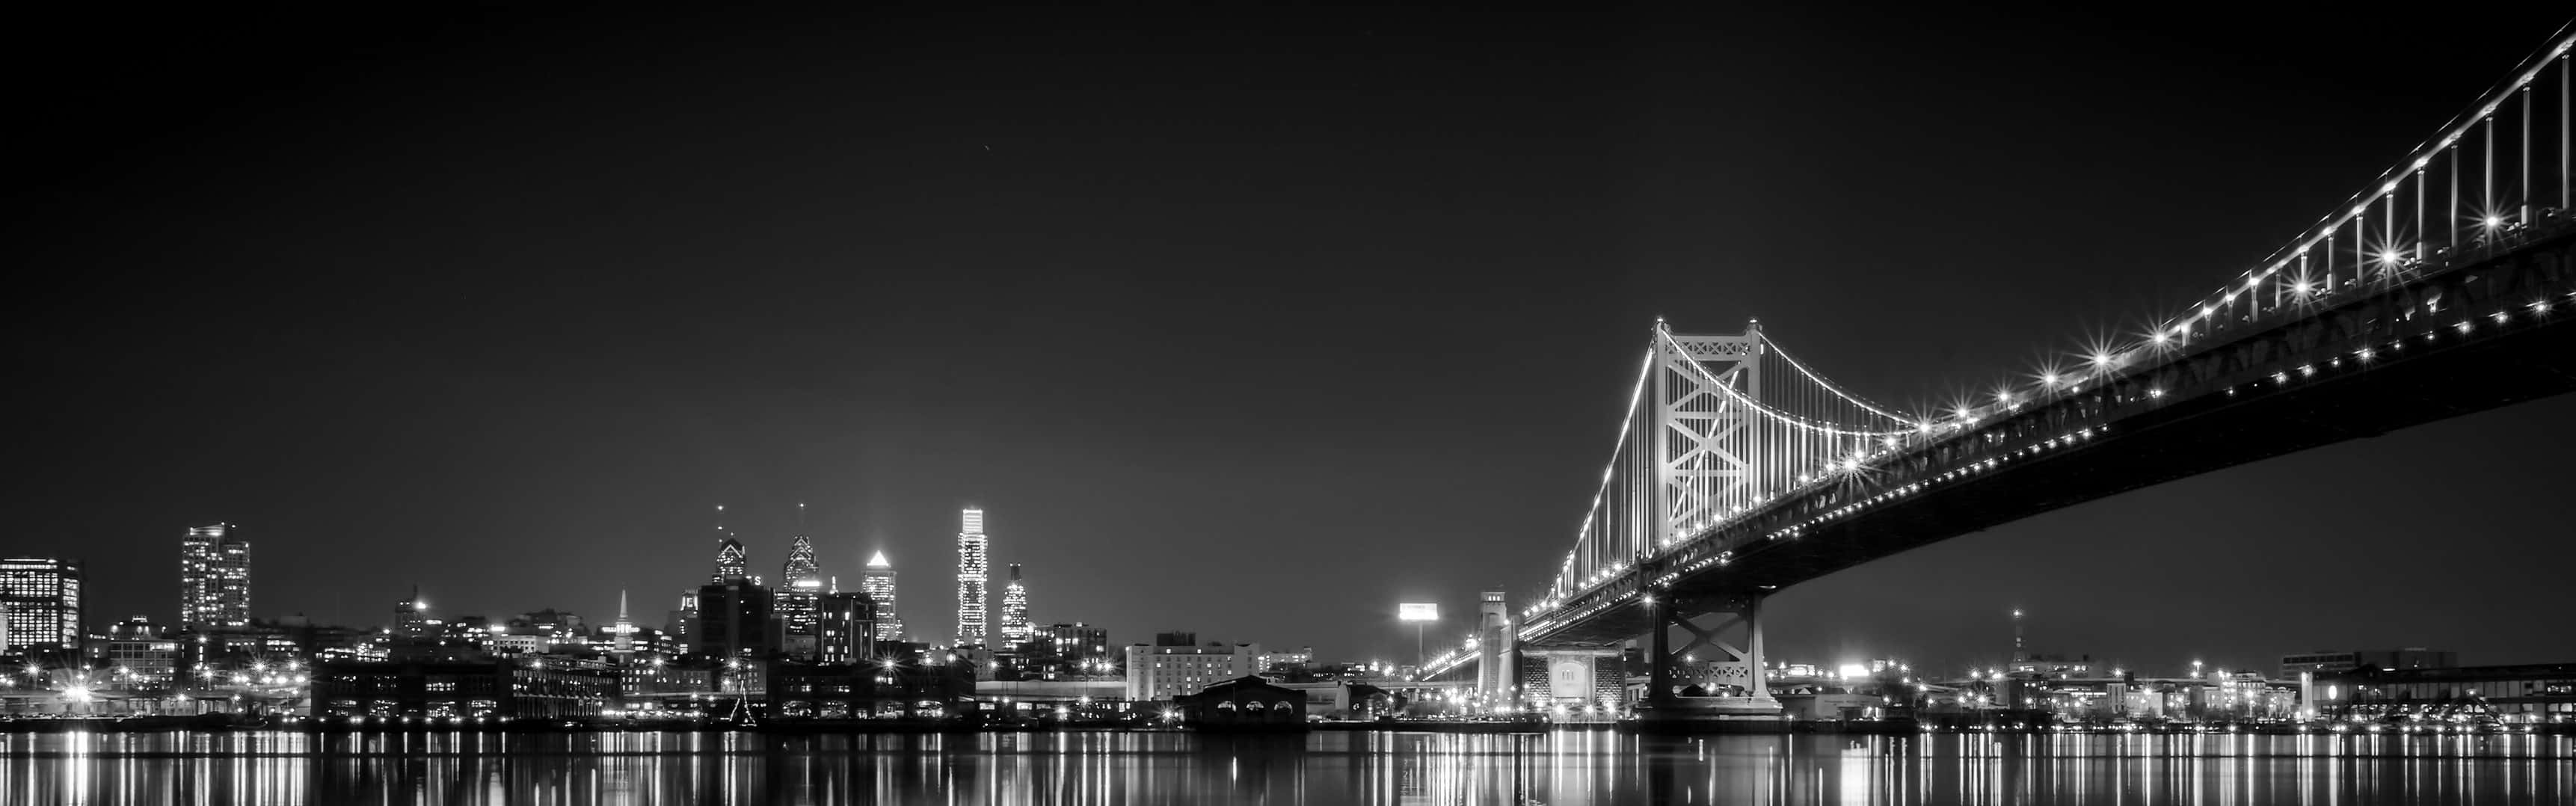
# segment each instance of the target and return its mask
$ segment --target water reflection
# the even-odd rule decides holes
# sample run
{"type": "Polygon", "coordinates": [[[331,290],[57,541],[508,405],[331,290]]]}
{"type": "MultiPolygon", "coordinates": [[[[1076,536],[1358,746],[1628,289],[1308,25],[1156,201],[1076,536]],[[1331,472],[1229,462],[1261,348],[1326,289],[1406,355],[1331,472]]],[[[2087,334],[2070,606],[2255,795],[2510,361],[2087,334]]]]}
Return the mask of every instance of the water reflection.
{"type": "Polygon", "coordinates": [[[1885,738],[1741,736],[1688,739],[1573,732],[1523,736],[1348,733],[1236,737],[1157,733],[1067,733],[794,737],[728,734],[310,736],[290,733],[0,736],[0,803],[137,804],[181,803],[700,804],[832,803],[1187,804],[1217,802],[1300,804],[1813,804],[2084,803],[2148,805],[2451,803],[2551,804],[2576,802],[2576,738],[2536,736],[1940,736],[1885,738]]]}

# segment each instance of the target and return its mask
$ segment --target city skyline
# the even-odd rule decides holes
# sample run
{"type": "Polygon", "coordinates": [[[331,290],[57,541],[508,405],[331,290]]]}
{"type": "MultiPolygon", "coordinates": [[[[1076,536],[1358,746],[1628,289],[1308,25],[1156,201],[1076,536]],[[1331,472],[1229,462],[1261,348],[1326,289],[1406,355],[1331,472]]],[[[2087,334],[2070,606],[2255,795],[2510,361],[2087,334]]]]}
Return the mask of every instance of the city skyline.
{"type": "MultiPolygon", "coordinates": [[[[810,96],[676,92],[701,77],[675,67],[572,88],[488,72],[469,40],[546,64],[642,62],[651,38],[604,33],[559,56],[533,46],[580,25],[543,15],[429,33],[386,56],[283,41],[277,63],[214,68],[225,82],[277,88],[171,130],[142,118],[62,116],[61,161],[34,180],[53,208],[11,227],[49,273],[19,327],[23,378],[54,393],[9,404],[33,433],[8,503],[31,519],[0,553],[83,560],[92,624],[170,611],[169,537],[187,524],[241,523],[260,537],[255,614],[370,621],[415,581],[435,600],[493,613],[551,605],[600,612],[620,588],[665,592],[706,572],[705,500],[741,503],[732,525],[759,557],[782,557],[798,501],[827,568],[884,549],[914,572],[915,600],[955,552],[952,513],[968,498],[1010,513],[1013,558],[1044,571],[1044,621],[1084,619],[1124,640],[1168,629],[1366,657],[1411,656],[1392,603],[1433,600],[1463,610],[1486,588],[1525,598],[1553,566],[1615,424],[1624,359],[1655,317],[1707,329],[1761,316],[1874,397],[1939,403],[1961,379],[2012,377],[2085,330],[2117,330],[2256,257],[2427,131],[2520,55],[2483,47],[2520,19],[2430,23],[2422,59],[2319,79],[2328,43],[2371,34],[2350,21],[2232,33],[2076,17],[1987,30],[1939,18],[1872,21],[1832,38],[1570,22],[1449,36],[1435,19],[1401,16],[1296,29],[1352,57],[1307,59],[1255,29],[1196,34],[1238,53],[1193,76],[1164,76],[1131,57],[1182,47],[1148,35],[1081,29],[1057,63],[1024,56],[826,84],[868,111],[821,114],[810,96]],[[361,103],[320,144],[308,92],[371,97],[376,86],[413,87],[445,103],[492,102],[497,127],[553,134],[531,146],[361,103]],[[669,212],[625,206],[668,188],[615,175],[666,158],[700,184],[669,212]],[[1368,558],[1328,580],[1244,560],[1253,549],[1368,558]],[[160,287],[114,280],[175,254],[216,276],[160,287]],[[212,309],[260,326],[217,338],[181,325],[212,309]],[[695,137],[710,109],[754,127],[736,140],[695,137]],[[1781,92],[1782,73],[1828,77],[1847,93],[1781,92]],[[448,221],[538,240],[431,237],[448,221]],[[2097,73],[2045,76],[2027,67],[2077,55],[2097,73]],[[664,124],[604,132],[594,123],[635,109],[664,124]],[[345,205],[387,186],[417,188],[388,207],[345,205]],[[1560,34],[1621,49],[1519,47],[1560,34]],[[1858,229],[1877,234],[1883,253],[1841,252],[1858,229]],[[342,69],[318,75],[299,65],[313,47],[342,69]],[[2100,28],[2080,46],[2029,33],[2100,28]],[[1165,613],[1171,585],[1193,596],[1187,616],[1165,613]],[[422,170],[389,150],[465,170],[422,170]]],[[[2565,549],[2515,540],[2564,524],[2562,398],[2474,416],[2142,490],[1853,569],[1776,599],[1772,637],[1783,657],[2010,651],[2009,607],[2027,607],[2035,651],[2242,660],[2331,646],[2445,646],[2478,663],[2565,658],[2574,638],[2523,635],[2508,623],[2551,610],[2565,549]],[[2440,468],[2398,494],[2353,495],[2351,467],[2440,468]],[[2457,609],[2361,601],[2333,592],[2394,579],[2457,609]]],[[[955,39],[877,49],[791,45],[723,75],[759,87],[775,72],[834,77],[955,39]]],[[[153,89],[110,73],[65,86],[55,103],[153,89]]],[[[945,605],[915,605],[916,633],[946,630],[945,605]]]]}

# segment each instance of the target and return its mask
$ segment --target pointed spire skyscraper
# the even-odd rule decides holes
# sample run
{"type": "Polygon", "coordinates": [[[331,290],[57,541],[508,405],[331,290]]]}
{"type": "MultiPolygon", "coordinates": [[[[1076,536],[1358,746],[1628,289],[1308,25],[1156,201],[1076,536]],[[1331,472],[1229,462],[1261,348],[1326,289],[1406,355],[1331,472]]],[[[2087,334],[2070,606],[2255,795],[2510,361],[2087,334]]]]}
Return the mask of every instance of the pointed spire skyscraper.
{"type": "Polygon", "coordinates": [[[866,565],[861,582],[861,591],[869,597],[875,609],[875,639],[881,641],[902,641],[903,624],[896,614],[896,573],[882,550],[872,554],[866,565]]]}

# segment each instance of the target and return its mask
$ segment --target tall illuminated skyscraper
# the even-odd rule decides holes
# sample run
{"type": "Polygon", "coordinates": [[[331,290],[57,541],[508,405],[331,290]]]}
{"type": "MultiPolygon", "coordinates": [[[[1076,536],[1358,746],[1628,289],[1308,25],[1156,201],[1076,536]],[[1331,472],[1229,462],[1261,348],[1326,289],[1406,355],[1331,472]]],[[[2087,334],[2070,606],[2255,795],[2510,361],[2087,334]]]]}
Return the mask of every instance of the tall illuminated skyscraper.
{"type": "Polygon", "coordinates": [[[34,649],[76,650],[80,647],[81,567],[78,562],[44,558],[0,558],[0,618],[6,618],[6,630],[0,630],[0,652],[34,649]]]}
{"type": "Polygon", "coordinates": [[[778,589],[776,607],[788,638],[788,645],[792,648],[799,646],[798,636],[812,638],[816,633],[819,600],[822,594],[823,581],[810,538],[803,535],[793,536],[789,554],[782,571],[782,587],[778,589]]]}
{"type": "Polygon", "coordinates": [[[1000,631],[1004,646],[1015,649],[1027,643],[1033,638],[1029,624],[1027,592],[1021,578],[1021,564],[1008,564],[1009,579],[1002,597],[1000,631]]]}
{"type": "Polygon", "coordinates": [[[189,528],[182,544],[181,571],[182,589],[178,621],[183,629],[201,631],[245,628],[249,620],[249,586],[250,566],[248,541],[232,533],[234,528],[229,523],[189,528]]]}
{"type": "Polygon", "coordinates": [[[902,641],[903,626],[895,611],[897,587],[895,571],[882,550],[873,554],[867,563],[862,579],[861,590],[873,602],[875,617],[874,627],[876,641],[902,641]]]}
{"type": "Polygon", "coordinates": [[[987,553],[988,543],[984,530],[984,512],[979,508],[969,508],[962,511],[962,528],[958,538],[958,616],[955,644],[960,646],[985,644],[987,635],[987,611],[986,582],[988,567],[987,553]]]}
{"type": "Polygon", "coordinates": [[[711,577],[711,583],[721,584],[729,580],[747,578],[747,551],[738,540],[729,537],[720,541],[717,563],[717,570],[711,577]]]}

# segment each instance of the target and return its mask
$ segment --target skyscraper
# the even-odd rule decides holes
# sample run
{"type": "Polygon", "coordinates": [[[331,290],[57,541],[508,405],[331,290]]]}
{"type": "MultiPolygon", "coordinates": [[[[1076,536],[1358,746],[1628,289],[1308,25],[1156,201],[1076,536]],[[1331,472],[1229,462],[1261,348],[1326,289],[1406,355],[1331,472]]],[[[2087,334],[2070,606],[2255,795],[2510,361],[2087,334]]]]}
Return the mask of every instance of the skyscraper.
{"type": "Polygon", "coordinates": [[[1027,593],[1021,577],[1021,564],[1008,564],[1009,579],[1002,598],[1000,632],[1005,648],[1018,649],[1033,639],[1029,623],[1027,593]]]}
{"type": "Polygon", "coordinates": [[[819,605],[817,653],[820,662],[838,664],[853,663],[875,657],[873,615],[874,603],[865,593],[846,593],[838,591],[822,595],[819,605]]]}
{"type": "Polygon", "coordinates": [[[874,627],[876,641],[902,641],[903,624],[896,614],[896,573],[884,553],[879,550],[871,556],[862,577],[861,590],[873,602],[875,618],[874,627]]]}
{"type": "Polygon", "coordinates": [[[239,629],[247,626],[249,618],[249,545],[246,539],[233,534],[234,527],[227,523],[189,528],[182,542],[180,607],[178,620],[182,628],[201,632],[222,629],[239,629]]]}
{"type": "Polygon", "coordinates": [[[988,568],[987,553],[987,538],[984,532],[984,512],[979,508],[969,508],[962,511],[962,528],[958,538],[958,616],[955,644],[960,646],[985,644],[987,636],[987,612],[986,581],[988,568]]]}
{"type": "Polygon", "coordinates": [[[79,562],[44,558],[0,558],[0,618],[4,618],[7,626],[0,633],[0,652],[15,652],[22,649],[78,650],[80,641],[81,569],[79,562]]]}
{"type": "Polygon", "coordinates": [[[720,541],[717,559],[717,570],[711,577],[711,583],[721,584],[729,580],[747,578],[747,551],[738,540],[728,537],[720,541]]]}
{"type": "Polygon", "coordinates": [[[778,613],[782,619],[790,648],[800,647],[800,639],[810,639],[815,635],[818,601],[823,592],[823,582],[810,538],[802,534],[792,537],[790,552],[781,572],[783,583],[776,596],[778,613]]]}

